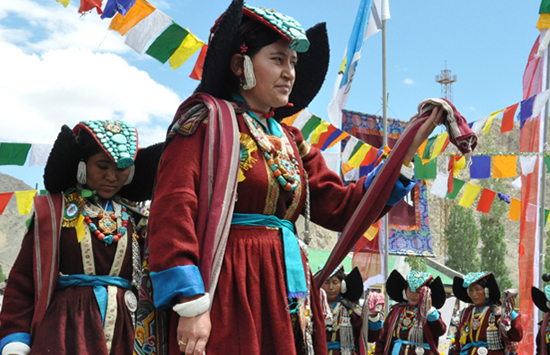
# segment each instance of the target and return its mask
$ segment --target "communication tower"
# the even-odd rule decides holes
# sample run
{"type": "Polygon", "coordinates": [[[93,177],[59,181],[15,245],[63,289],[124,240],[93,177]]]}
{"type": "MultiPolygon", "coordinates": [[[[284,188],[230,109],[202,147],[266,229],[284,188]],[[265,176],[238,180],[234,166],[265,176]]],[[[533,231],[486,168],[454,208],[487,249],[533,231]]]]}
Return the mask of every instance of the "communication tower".
{"type": "MultiPolygon", "coordinates": [[[[444,198],[439,200],[439,206],[440,204],[439,213],[440,221],[439,225],[440,229],[440,252],[443,257],[446,258],[447,246],[447,239],[445,234],[445,230],[449,222],[449,218],[451,202],[448,199],[444,198]]],[[[441,97],[448,99],[451,103],[453,100],[453,83],[457,81],[457,75],[451,75],[451,70],[447,69],[447,63],[445,60],[445,69],[441,71],[441,75],[436,75],[436,82],[441,83],[441,97]]]]}

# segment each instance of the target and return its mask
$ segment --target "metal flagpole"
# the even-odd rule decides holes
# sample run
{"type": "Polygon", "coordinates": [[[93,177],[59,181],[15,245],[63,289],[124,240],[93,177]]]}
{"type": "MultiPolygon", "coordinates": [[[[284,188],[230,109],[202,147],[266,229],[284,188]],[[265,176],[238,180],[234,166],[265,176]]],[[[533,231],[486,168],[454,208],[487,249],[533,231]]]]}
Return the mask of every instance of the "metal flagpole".
{"type": "MultiPolygon", "coordinates": [[[[383,62],[382,66],[383,86],[383,144],[384,148],[387,144],[387,98],[386,75],[386,21],[384,18],[382,21],[382,56],[383,62]]],[[[388,220],[387,215],[383,218],[384,220],[384,236],[385,240],[384,255],[384,279],[387,280],[389,273],[389,239],[388,220]]],[[[385,318],[387,317],[389,301],[388,293],[385,287],[385,305],[384,310],[385,318]]]]}

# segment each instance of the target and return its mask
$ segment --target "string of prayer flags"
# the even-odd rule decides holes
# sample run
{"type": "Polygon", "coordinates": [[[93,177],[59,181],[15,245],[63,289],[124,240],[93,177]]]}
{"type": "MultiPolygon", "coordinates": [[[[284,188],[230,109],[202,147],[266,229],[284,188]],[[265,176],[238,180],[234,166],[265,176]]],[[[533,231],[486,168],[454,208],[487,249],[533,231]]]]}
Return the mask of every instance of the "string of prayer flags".
{"type": "Polygon", "coordinates": [[[464,207],[470,207],[479,193],[481,189],[481,186],[476,185],[470,182],[466,185],[466,186],[465,190],[458,204],[464,207]]]}
{"type": "Polygon", "coordinates": [[[33,201],[33,199],[37,192],[36,190],[30,190],[28,191],[16,191],[15,194],[16,196],[19,213],[21,215],[25,215],[30,213],[32,209],[33,201]]]}
{"type": "Polygon", "coordinates": [[[516,169],[517,160],[517,156],[511,155],[498,155],[493,157],[492,174],[493,178],[504,178],[513,177],[517,176],[516,169]]]}
{"type": "Polygon", "coordinates": [[[521,201],[515,198],[511,198],[510,208],[508,218],[512,220],[518,222],[521,214],[521,201]]]}
{"type": "Polygon", "coordinates": [[[437,136],[435,141],[433,151],[431,155],[430,159],[432,159],[438,156],[446,148],[449,143],[448,132],[445,132],[437,136]]]}
{"type": "Polygon", "coordinates": [[[124,16],[118,13],[114,16],[109,26],[110,30],[116,31],[123,36],[132,28],[138,23],[145,18],[151,14],[155,9],[155,7],[145,0],[136,0],[135,4],[132,6],[124,16]]]}
{"type": "Polygon", "coordinates": [[[351,156],[348,162],[348,164],[355,168],[355,169],[359,169],[361,165],[367,154],[372,147],[360,141],[360,146],[356,153],[351,156]]]}
{"type": "MultiPolygon", "coordinates": [[[[184,41],[184,40],[189,34],[189,32],[173,21],[153,42],[146,51],[147,54],[164,64],[168,61],[184,41]]],[[[202,44],[195,48],[195,51],[199,49],[202,45],[202,44]]],[[[183,63],[182,61],[179,65],[183,63]]]]}
{"type": "Polygon", "coordinates": [[[31,144],[23,143],[0,143],[0,165],[16,165],[23,166],[27,158],[27,155],[31,147],[31,144]]]}
{"type": "Polygon", "coordinates": [[[495,197],[496,196],[496,192],[485,188],[482,192],[479,201],[478,200],[477,211],[479,211],[485,213],[489,213],[495,197]]]}
{"type": "Polygon", "coordinates": [[[515,104],[510,106],[505,109],[504,112],[501,125],[501,133],[503,134],[507,132],[512,131],[514,127],[514,119],[517,108],[519,106],[519,102],[515,104]]]}
{"type": "Polygon", "coordinates": [[[187,29],[187,35],[184,39],[180,45],[169,59],[169,63],[172,69],[174,70],[178,68],[186,61],[197,51],[205,44],[187,29]]]}
{"type": "Polygon", "coordinates": [[[14,193],[12,192],[9,192],[5,193],[0,193],[0,215],[3,214],[3,213],[9,202],[14,193]]]}
{"type": "MultiPolygon", "coordinates": [[[[329,122],[322,120],[321,122],[315,129],[312,133],[310,138],[309,141],[311,145],[316,147],[319,148],[319,142],[322,135],[328,132],[331,133],[336,129],[336,127],[331,125],[329,122]]],[[[324,144],[324,140],[321,144],[321,145],[324,144]]]]}
{"type": "Polygon", "coordinates": [[[312,115],[309,119],[304,125],[301,129],[302,134],[304,138],[304,139],[309,140],[309,137],[314,130],[320,125],[322,120],[318,117],[314,115],[312,115]]]}
{"type": "Polygon", "coordinates": [[[471,156],[470,175],[470,179],[486,179],[491,177],[491,156],[482,155],[480,156],[471,156]]]}

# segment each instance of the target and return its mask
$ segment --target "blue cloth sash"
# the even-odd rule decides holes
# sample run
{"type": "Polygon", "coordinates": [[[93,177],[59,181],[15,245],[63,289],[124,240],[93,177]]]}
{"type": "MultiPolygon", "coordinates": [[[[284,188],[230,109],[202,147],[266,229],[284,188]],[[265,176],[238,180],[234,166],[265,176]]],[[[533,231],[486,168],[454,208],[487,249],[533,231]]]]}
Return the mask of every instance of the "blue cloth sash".
{"type": "Polygon", "coordinates": [[[131,289],[131,282],[128,280],[121,277],[104,275],[95,276],[80,274],[76,274],[74,275],[62,276],[57,279],[56,289],[61,289],[74,286],[78,287],[83,286],[93,286],[93,290],[100,310],[102,325],[104,322],[108,299],[108,294],[106,286],[115,286],[127,289],[131,289]]]}
{"type": "Polygon", "coordinates": [[[254,214],[249,214],[233,213],[232,225],[239,225],[262,226],[280,228],[282,232],[286,274],[286,280],[288,295],[289,299],[302,298],[306,296],[307,292],[307,288],[305,274],[300,249],[296,235],[294,233],[294,225],[290,221],[282,219],[272,215],[254,214]]]}
{"type": "Polygon", "coordinates": [[[331,342],[327,342],[327,346],[328,350],[340,350],[340,342],[338,341],[329,341],[331,342]]]}
{"type": "Polygon", "coordinates": [[[400,350],[403,345],[420,346],[427,350],[430,350],[429,344],[425,343],[420,344],[413,342],[408,341],[406,340],[398,339],[393,341],[393,347],[392,354],[390,355],[399,355],[400,350]]]}
{"type": "Polygon", "coordinates": [[[488,348],[488,343],[484,341],[475,341],[477,342],[472,342],[467,344],[461,349],[460,354],[461,355],[466,355],[469,353],[469,349],[476,347],[483,347],[488,348]]]}

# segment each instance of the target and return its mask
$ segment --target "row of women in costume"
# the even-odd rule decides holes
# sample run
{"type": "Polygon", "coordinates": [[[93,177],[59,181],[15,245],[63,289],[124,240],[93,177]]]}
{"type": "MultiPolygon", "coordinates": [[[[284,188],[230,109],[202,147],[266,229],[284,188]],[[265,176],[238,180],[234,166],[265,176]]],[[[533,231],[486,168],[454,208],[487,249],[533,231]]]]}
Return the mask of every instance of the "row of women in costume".
{"type": "MultiPolygon", "coordinates": [[[[280,123],[282,118],[295,114],[309,105],[323,84],[329,60],[328,37],[323,22],[305,31],[297,20],[274,11],[246,5],[240,0],[234,0],[212,28],[201,81],[195,93],[179,107],[163,144],[139,150],[136,129],[121,121],[88,121],[62,128],[48,160],[43,178],[49,194],[35,198],[35,212],[10,275],[0,316],[0,350],[4,354],[170,354],[236,354],[259,355],[328,354],[325,327],[318,289],[308,266],[306,253],[296,237],[295,223],[300,215],[328,229],[342,231],[348,222],[379,219],[415,186],[413,156],[438,124],[445,124],[455,145],[459,138],[469,137],[459,149],[472,150],[476,140],[463,117],[445,100],[426,108],[414,118],[387,158],[368,176],[346,186],[327,166],[319,149],[310,146],[299,129],[280,123]],[[152,200],[149,216],[132,202],[152,200]]],[[[429,321],[432,313],[422,313],[422,321],[429,321]]]]}
{"type": "MultiPolygon", "coordinates": [[[[395,303],[391,308],[383,324],[378,314],[372,312],[372,307],[363,307],[370,310],[367,323],[361,320],[361,308],[356,304],[362,290],[362,281],[355,268],[348,277],[344,277],[343,269],[339,269],[323,286],[332,311],[332,319],[327,324],[327,337],[329,354],[359,354],[361,334],[369,334],[362,342],[375,342],[374,354],[385,355],[438,353],[438,339],[447,331],[438,311],[444,304],[446,299],[444,287],[439,277],[434,279],[430,274],[411,270],[404,279],[398,271],[393,271],[386,282],[387,293],[395,303]],[[361,284],[358,291],[348,291],[354,287],[352,282],[361,284]]],[[[492,273],[486,272],[468,273],[464,279],[456,276],[453,283],[453,294],[460,300],[470,305],[461,312],[455,338],[454,354],[469,355],[480,354],[503,355],[507,345],[513,342],[519,342],[523,336],[521,317],[514,309],[516,295],[505,292],[502,297],[497,283],[492,273]]],[[[548,325],[549,313],[547,313],[541,326],[537,339],[537,354],[548,354],[548,325]]],[[[550,286],[546,286],[545,293],[533,287],[533,300],[538,307],[545,312],[549,311],[550,286]]]]}

